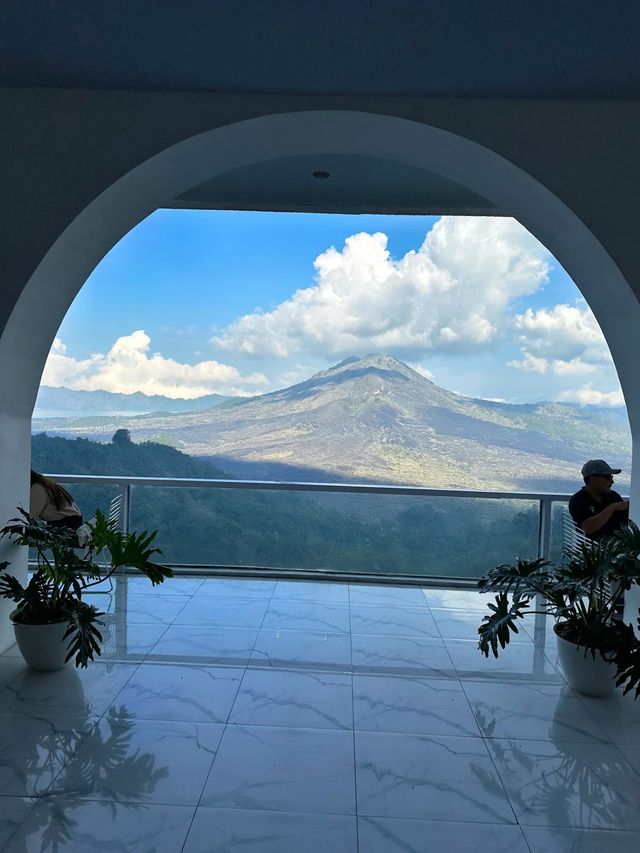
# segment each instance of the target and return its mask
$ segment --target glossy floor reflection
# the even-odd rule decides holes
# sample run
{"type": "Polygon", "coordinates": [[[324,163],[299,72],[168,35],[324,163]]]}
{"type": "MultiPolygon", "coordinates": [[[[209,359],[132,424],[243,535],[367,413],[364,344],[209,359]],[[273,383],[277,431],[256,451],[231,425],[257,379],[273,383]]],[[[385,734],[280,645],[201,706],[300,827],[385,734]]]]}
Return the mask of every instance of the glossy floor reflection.
{"type": "Polygon", "coordinates": [[[484,850],[500,853],[625,853],[640,850],[640,704],[619,696],[604,700],[581,698],[567,688],[544,624],[525,632],[496,660],[482,658],[473,639],[486,602],[474,592],[335,583],[179,577],[154,590],[139,578],[119,578],[114,593],[95,598],[106,613],[104,656],[86,670],[39,674],[27,671],[14,647],[0,657],[0,850],[17,853],[103,849],[144,853],[218,853],[247,850],[257,853],[477,853],[484,850]]]}

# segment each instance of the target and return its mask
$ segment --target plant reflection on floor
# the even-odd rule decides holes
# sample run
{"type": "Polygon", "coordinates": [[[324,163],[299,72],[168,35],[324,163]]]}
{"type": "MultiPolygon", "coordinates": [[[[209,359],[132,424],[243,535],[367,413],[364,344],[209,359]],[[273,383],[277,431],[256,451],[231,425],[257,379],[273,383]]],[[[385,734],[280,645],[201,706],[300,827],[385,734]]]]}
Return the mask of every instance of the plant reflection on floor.
{"type": "MultiPolygon", "coordinates": [[[[26,672],[17,694],[26,694],[53,677],[59,684],[61,676],[67,688],[67,705],[52,712],[54,718],[58,716],[73,723],[59,728],[43,711],[41,720],[46,724],[44,733],[34,738],[29,753],[25,754],[24,775],[35,781],[33,791],[38,791],[37,779],[57,774],[51,787],[43,785],[38,799],[49,803],[49,809],[31,811],[30,837],[43,830],[41,851],[64,851],[78,823],[67,814],[80,797],[90,797],[109,805],[115,818],[117,809],[145,810],[144,803],[153,792],[159,781],[169,775],[168,767],[155,767],[156,757],[151,753],[142,753],[131,745],[136,717],[124,707],[110,707],[100,722],[94,725],[87,713],[87,706],[81,681],[76,670],[66,666],[64,671],[46,676],[26,672]],[[65,803],[66,798],[75,802],[65,803]],[[40,818],[34,824],[36,814],[40,818]]],[[[12,851],[19,853],[22,842],[28,850],[27,842],[16,839],[12,851]]]]}
{"type": "MultiPolygon", "coordinates": [[[[104,718],[110,730],[106,738],[98,724],[86,736],[81,733],[76,743],[73,735],[64,748],[70,752],[70,759],[56,780],[48,796],[53,795],[57,792],[64,796],[85,795],[90,791],[108,803],[115,818],[118,807],[130,810],[144,810],[144,805],[136,800],[144,800],[154,789],[159,780],[168,776],[168,768],[155,768],[155,757],[150,753],[130,753],[132,731],[135,718],[124,708],[110,707],[104,718]],[[81,743],[82,751],[77,751],[81,743]]],[[[65,813],[65,802],[58,798],[52,805],[49,821],[42,838],[42,851],[50,850],[54,853],[64,849],[78,823],[65,813]]]]}
{"type": "MultiPolygon", "coordinates": [[[[614,744],[597,740],[567,740],[566,719],[571,715],[566,705],[576,700],[565,693],[559,697],[553,719],[549,724],[549,740],[526,740],[494,738],[490,740],[491,753],[519,821],[526,824],[560,827],[577,827],[611,829],[635,829],[640,809],[640,800],[637,793],[640,788],[640,779],[614,744]]],[[[487,708],[487,714],[475,709],[481,729],[488,733],[492,728],[491,709],[487,708]]],[[[472,767],[474,774],[481,783],[485,782],[482,768],[472,767]]]]}

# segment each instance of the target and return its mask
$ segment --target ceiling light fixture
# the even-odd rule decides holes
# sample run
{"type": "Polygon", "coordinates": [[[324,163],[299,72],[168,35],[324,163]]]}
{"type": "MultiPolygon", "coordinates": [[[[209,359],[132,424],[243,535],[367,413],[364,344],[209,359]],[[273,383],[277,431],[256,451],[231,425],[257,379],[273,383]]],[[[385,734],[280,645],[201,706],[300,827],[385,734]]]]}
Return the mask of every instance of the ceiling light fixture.
{"type": "Polygon", "coordinates": [[[326,179],[330,178],[330,173],[326,171],[322,170],[317,170],[312,173],[314,178],[323,180],[326,179]]]}

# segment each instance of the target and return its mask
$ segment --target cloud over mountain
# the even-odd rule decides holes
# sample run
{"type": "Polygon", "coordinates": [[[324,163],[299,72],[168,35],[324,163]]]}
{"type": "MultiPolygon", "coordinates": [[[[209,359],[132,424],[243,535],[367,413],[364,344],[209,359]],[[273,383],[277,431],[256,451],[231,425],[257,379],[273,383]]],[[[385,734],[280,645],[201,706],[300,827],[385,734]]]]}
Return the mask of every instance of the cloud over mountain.
{"type": "Polygon", "coordinates": [[[43,373],[42,384],[52,387],[65,387],[74,390],[101,390],[122,393],[142,392],[151,395],[163,395],[173,399],[180,398],[189,399],[213,393],[230,394],[246,394],[264,386],[268,380],[259,372],[243,376],[235,367],[210,360],[187,365],[157,353],[150,353],[151,339],[142,329],[128,335],[118,338],[106,354],[95,353],[86,359],[76,359],[67,355],[64,343],[58,337],[54,342],[43,373]]]}
{"type": "Polygon", "coordinates": [[[315,284],[298,291],[269,312],[254,311],[235,320],[210,341],[214,346],[230,352],[261,356],[287,357],[300,352],[337,355],[375,350],[398,351],[418,357],[428,352],[473,352],[488,346],[507,326],[507,307],[515,299],[535,292],[546,280],[550,268],[546,249],[515,220],[505,218],[443,217],[430,230],[420,248],[394,260],[389,251],[385,233],[358,233],[346,239],[343,249],[329,248],[315,259],[315,284]]]}

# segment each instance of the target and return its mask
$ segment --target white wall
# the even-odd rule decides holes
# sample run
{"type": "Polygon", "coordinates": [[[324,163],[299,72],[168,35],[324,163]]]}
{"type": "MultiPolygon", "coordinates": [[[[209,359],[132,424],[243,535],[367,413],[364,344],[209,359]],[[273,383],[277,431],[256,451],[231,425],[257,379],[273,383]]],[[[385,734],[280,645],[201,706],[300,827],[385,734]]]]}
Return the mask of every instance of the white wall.
{"type": "MultiPolygon", "coordinates": [[[[0,459],[2,459],[2,476],[0,482],[0,518],[3,522],[17,515],[16,510],[17,505],[28,506],[28,480],[30,464],[30,418],[16,416],[0,411],[0,459]]],[[[8,571],[24,584],[27,573],[25,549],[18,549],[3,538],[0,542],[0,561],[8,560],[11,564],[8,571]]],[[[0,651],[5,649],[14,642],[13,632],[8,615],[15,606],[13,602],[0,600],[0,651]]]]}
{"type": "MultiPolygon", "coordinates": [[[[26,488],[30,413],[49,346],[72,299],[105,252],[149,212],[194,185],[227,170],[281,156],[330,152],[386,157],[436,172],[467,186],[512,213],[550,249],[582,289],[606,335],[622,381],[634,436],[640,436],[640,372],[636,368],[640,351],[640,307],[633,288],[640,292],[640,254],[630,218],[636,204],[633,181],[638,165],[628,150],[639,130],[633,105],[604,105],[598,112],[592,105],[497,102],[420,102],[397,99],[333,99],[337,109],[327,109],[332,99],[317,99],[319,110],[308,110],[314,99],[141,95],[110,93],[34,93],[0,92],[0,117],[7,115],[9,148],[6,153],[13,164],[8,189],[0,199],[0,220],[4,229],[4,299],[0,304],[0,398],[2,406],[0,449],[8,463],[0,485],[0,510],[10,514],[26,488]]],[[[640,517],[640,453],[634,454],[632,513],[640,517]]]]}

